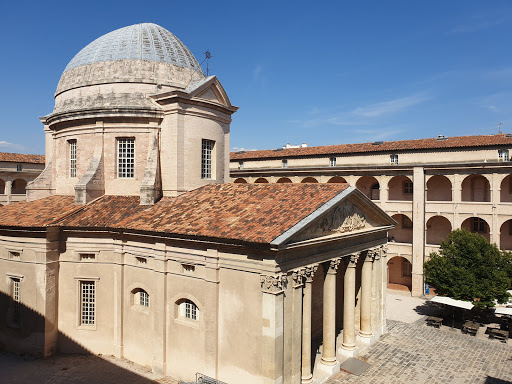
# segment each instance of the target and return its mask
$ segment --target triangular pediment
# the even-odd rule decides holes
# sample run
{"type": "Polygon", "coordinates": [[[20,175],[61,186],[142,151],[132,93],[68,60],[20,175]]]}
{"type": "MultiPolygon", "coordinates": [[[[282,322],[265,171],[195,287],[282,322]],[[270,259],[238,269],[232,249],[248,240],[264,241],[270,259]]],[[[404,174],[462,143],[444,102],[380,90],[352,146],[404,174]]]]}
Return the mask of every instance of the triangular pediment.
{"type": "Polygon", "coordinates": [[[391,228],[397,223],[380,208],[363,194],[353,187],[350,187],[328,203],[318,209],[311,215],[277,238],[273,243],[279,246],[285,246],[298,243],[314,241],[329,240],[340,237],[356,235],[361,233],[370,232],[380,228],[391,228]]]}
{"type": "Polygon", "coordinates": [[[210,76],[197,83],[193,84],[185,90],[189,93],[191,98],[196,98],[206,100],[220,104],[225,106],[232,107],[232,106],[226,93],[219,80],[214,76],[210,76]]]}
{"type": "Polygon", "coordinates": [[[196,97],[219,103],[225,105],[227,105],[226,104],[219,92],[216,88],[215,86],[211,86],[204,91],[198,95],[196,97]]]}

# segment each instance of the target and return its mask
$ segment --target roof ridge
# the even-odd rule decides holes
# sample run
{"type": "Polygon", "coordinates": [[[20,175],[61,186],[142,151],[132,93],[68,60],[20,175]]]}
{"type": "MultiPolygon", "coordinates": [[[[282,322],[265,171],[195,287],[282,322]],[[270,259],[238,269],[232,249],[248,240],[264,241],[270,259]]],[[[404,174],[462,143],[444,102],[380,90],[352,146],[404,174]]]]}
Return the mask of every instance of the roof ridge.
{"type": "MultiPolygon", "coordinates": [[[[47,226],[53,225],[57,225],[62,221],[79,212],[90,206],[94,203],[106,196],[107,195],[103,195],[83,205],[80,205],[70,211],[63,214],[55,219],[49,224],[47,226]]],[[[62,195],[60,196],[64,196],[66,195],[62,195]]]]}

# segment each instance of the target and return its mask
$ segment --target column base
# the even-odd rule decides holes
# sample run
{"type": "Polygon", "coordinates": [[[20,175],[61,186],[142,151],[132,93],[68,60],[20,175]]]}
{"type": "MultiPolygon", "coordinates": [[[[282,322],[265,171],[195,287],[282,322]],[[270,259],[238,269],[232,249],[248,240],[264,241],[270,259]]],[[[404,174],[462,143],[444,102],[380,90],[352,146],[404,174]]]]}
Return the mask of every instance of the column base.
{"type": "Polygon", "coordinates": [[[166,363],[161,362],[154,360],[152,362],[152,369],[153,373],[154,373],[161,376],[166,376],[166,363]]]}
{"type": "Polygon", "coordinates": [[[113,351],[113,356],[117,358],[123,358],[123,347],[122,345],[118,345],[114,344],[113,351]]]}
{"type": "Polygon", "coordinates": [[[301,384],[308,384],[313,383],[313,376],[312,374],[308,377],[301,377],[301,384]]]}
{"type": "Polygon", "coordinates": [[[358,351],[355,347],[352,349],[347,349],[342,346],[337,349],[337,352],[339,356],[350,357],[355,357],[359,355],[358,351]]]}
{"type": "Polygon", "coordinates": [[[324,364],[321,360],[320,363],[315,367],[319,370],[329,375],[329,377],[340,371],[340,364],[339,362],[335,360],[333,365],[328,365],[324,364]]]}

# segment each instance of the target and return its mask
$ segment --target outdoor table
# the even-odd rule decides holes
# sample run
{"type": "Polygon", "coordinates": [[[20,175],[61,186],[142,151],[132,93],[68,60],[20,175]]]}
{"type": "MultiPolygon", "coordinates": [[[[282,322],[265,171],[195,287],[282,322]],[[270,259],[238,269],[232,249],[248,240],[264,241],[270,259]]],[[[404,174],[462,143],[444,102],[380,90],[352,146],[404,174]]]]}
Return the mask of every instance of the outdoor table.
{"type": "Polygon", "coordinates": [[[475,322],[469,321],[467,321],[463,326],[463,332],[468,333],[474,336],[477,334],[479,327],[480,329],[480,324],[475,322]]]}
{"type": "Polygon", "coordinates": [[[501,330],[497,328],[489,328],[489,338],[501,340],[501,341],[506,343],[507,340],[509,335],[509,331],[503,330],[501,330]]]}
{"type": "Polygon", "coordinates": [[[437,327],[438,328],[441,326],[443,319],[438,317],[430,316],[428,317],[427,317],[426,321],[428,325],[437,327]]]}

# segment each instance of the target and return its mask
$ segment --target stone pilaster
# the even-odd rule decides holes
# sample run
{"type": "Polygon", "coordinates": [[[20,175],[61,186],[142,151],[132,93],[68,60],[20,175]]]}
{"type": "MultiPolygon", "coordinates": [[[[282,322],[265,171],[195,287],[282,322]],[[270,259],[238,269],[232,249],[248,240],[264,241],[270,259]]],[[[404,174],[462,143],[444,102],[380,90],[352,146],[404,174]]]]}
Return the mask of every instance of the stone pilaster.
{"type": "Polygon", "coordinates": [[[371,330],[374,335],[379,335],[380,333],[381,312],[380,311],[380,299],[382,292],[382,285],[380,281],[381,274],[380,267],[381,267],[380,260],[380,249],[375,249],[372,253],[373,259],[371,277],[372,281],[371,308],[371,330]]]}

